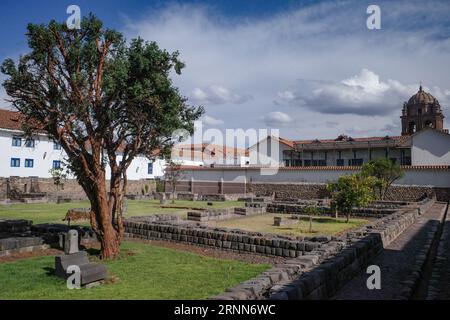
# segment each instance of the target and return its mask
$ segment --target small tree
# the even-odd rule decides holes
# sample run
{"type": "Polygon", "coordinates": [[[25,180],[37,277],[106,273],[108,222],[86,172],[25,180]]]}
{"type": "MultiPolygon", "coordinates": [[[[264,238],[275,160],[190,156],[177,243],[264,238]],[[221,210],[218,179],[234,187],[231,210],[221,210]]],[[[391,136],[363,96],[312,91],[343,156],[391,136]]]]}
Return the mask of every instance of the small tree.
{"type": "Polygon", "coordinates": [[[165,179],[169,184],[171,188],[172,198],[172,203],[175,203],[175,196],[177,184],[182,175],[181,166],[181,165],[171,160],[170,160],[167,165],[165,169],[165,179]]]}
{"type": "Polygon", "coordinates": [[[61,167],[59,168],[53,168],[49,170],[49,172],[51,175],[53,179],[54,184],[56,187],[57,192],[56,193],[57,203],[59,203],[59,190],[64,188],[64,185],[67,179],[67,172],[65,172],[61,167]]]}
{"type": "Polygon", "coordinates": [[[351,210],[355,207],[360,207],[365,206],[375,199],[374,190],[374,184],[377,182],[375,178],[371,177],[366,177],[360,174],[355,174],[351,175],[340,176],[337,182],[328,184],[327,188],[332,195],[332,206],[335,210],[346,214],[346,222],[349,221],[351,210]]]}
{"type": "Polygon", "coordinates": [[[374,177],[378,179],[374,187],[377,191],[379,199],[384,200],[390,187],[393,183],[393,182],[402,177],[404,173],[400,166],[394,163],[390,160],[385,158],[379,158],[370,161],[364,164],[362,168],[361,175],[368,177],[374,177]]]}
{"type": "Polygon", "coordinates": [[[311,233],[313,232],[312,227],[312,217],[320,214],[320,210],[315,206],[306,206],[303,211],[309,218],[309,231],[307,232],[311,233]]]}

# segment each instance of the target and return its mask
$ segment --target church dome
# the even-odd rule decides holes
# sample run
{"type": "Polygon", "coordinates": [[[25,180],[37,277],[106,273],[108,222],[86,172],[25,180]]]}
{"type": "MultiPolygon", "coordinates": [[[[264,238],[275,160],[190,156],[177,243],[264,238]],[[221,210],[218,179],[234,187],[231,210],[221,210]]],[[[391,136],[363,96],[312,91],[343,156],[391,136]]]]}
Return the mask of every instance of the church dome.
{"type": "Polygon", "coordinates": [[[437,99],[429,93],[423,91],[422,86],[420,86],[419,91],[410,98],[407,103],[405,102],[403,106],[401,120],[402,118],[402,135],[410,135],[427,127],[442,131],[443,129],[443,121],[444,117],[441,108],[437,99]]]}
{"type": "Polygon", "coordinates": [[[438,103],[436,98],[430,94],[424,91],[423,92],[422,86],[420,86],[419,91],[409,99],[407,104],[410,105],[425,104],[429,104],[438,103]]]}

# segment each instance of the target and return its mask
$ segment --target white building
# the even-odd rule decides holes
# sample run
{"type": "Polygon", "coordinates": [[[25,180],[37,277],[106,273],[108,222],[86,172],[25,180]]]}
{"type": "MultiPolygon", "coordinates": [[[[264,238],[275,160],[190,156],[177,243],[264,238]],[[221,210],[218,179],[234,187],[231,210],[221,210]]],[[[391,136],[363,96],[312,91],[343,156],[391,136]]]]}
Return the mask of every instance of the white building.
{"type": "Polygon", "coordinates": [[[364,163],[377,158],[387,158],[395,163],[406,166],[415,165],[450,165],[450,136],[447,130],[443,128],[444,115],[438,101],[428,93],[424,92],[420,86],[419,91],[404,104],[402,112],[402,136],[363,137],[357,138],[341,135],[333,139],[297,140],[290,140],[278,137],[269,136],[249,148],[250,160],[250,165],[296,167],[331,167],[360,166],[364,163]]]}
{"type": "Polygon", "coordinates": [[[412,160],[412,165],[450,165],[450,135],[443,131],[435,130],[430,128],[426,128],[414,134],[410,138],[412,160]]]}
{"type": "MultiPolygon", "coordinates": [[[[51,178],[50,169],[59,167],[64,163],[65,153],[59,144],[55,142],[44,133],[34,135],[32,139],[25,139],[23,133],[20,129],[21,125],[19,121],[17,112],[0,109],[0,146],[1,154],[0,177],[8,177],[12,176],[27,177],[33,176],[44,178],[51,178]]],[[[131,164],[127,173],[129,180],[152,179],[164,176],[165,161],[161,159],[151,160],[145,157],[136,157],[131,164]]],[[[120,161],[120,154],[117,159],[120,161]]]]}
{"type": "MultiPolygon", "coordinates": [[[[51,178],[50,169],[60,167],[64,162],[66,155],[59,144],[55,142],[44,133],[35,134],[32,139],[25,140],[17,112],[0,109],[0,149],[2,153],[0,169],[0,177],[8,177],[13,176],[51,178]]],[[[185,166],[207,166],[214,164],[232,163],[234,165],[239,165],[247,160],[245,149],[232,148],[210,144],[191,145],[179,144],[173,148],[172,157],[173,161],[185,166]]],[[[147,157],[139,156],[134,159],[129,168],[127,174],[129,180],[152,179],[163,178],[167,161],[158,158],[150,161],[147,157]]],[[[122,157],[118,155],[118,162],[122,157]]],[[[107,179],[110,171],[107,170],[107,179]]]]}

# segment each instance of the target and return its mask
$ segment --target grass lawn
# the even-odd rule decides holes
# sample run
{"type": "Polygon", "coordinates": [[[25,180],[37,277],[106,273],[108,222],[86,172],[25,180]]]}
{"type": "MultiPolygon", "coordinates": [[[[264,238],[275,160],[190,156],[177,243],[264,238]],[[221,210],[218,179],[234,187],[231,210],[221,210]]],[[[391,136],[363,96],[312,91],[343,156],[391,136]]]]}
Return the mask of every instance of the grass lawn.
{"type": "Polygon", "coordinates": [[[347,224],[344,217],[336,219],[331,217],[313,217],[312,227],[313,233],[309,233],[309,217],[304,216],[299,220],[291,220],[287,214],[265,214],[229,220],[217,221],[212,221],[208,222],[208,225],[212,226],[232,228],[237,228],[250,231],[268,233],[296,236],[332,235],[335,235],[340,233],[363,225],[369,222],[368,220],[360,219],[350,219],[347,224]],[[278,227],[273,225],[274,219],[275,216],[283,217],[281,218],[290,222],[288,224],[278,227]]]}
{"type": "MultiPolygon", "coordinates": [[[[58,204],[54,203],[36,204],[22,204],[0,205],[0,218],[19,219],[25,219],[32,220],[35,224],[51,222],[54,223],[61,223],[68,209],[73,208],[90,207],[89,201],[81,201],[79,202],[64,203],[58,204]]],[[[185,218],[188,210],[181,208],[161,208],[158,200],[129,200],[127,213],[124,215],[127,217],[157,214],[176,214],[185,218]]],[[[170,199],[165,206],[169,206],[204,208],[208,207],[206,201],[190,201],[176,200],[174,205],[170,199]]],[[[243,206],[244,202],[232,201],[225,201],[223,202],[213,202],[212,208],[225,208],[243,206]]]]}
{"type": "Polygon", "coordinates": [[[26,259],[13,262],[0,263],[0,299],[148,299],[205,299],[241,282],[256,276],[267,269],[269,265],[249,264],[233,260],[223,260],[202,256],[192,253],[145,244],[133,242],[123,242],[122,247],[122,252],[119,259],[105,263],[110,277],[117,278],[114,282],[90,289],[72,290],[67,289],[65,281],[51,274],[54,267],[54,258],[49,256],[26,259]]]}

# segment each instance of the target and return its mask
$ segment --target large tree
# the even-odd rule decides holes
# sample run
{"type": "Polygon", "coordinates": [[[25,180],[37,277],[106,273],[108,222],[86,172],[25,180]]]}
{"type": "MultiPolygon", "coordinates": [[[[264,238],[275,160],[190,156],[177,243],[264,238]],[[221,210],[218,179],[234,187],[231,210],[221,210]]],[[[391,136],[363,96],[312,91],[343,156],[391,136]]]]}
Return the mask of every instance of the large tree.
{"type": "Polygon", "coordinates": [[[178,58],[178,52],[170,53],[159,48],[155,42],[148,43],[139,38],[126,42],[119,32],[103,28],[102,22],[92,15],[82,19],[81,29],[68,29],[66,25],[52,21],[47,25],[28,24],[27,31],[29,53],[20,57],[17,64],[11,59],[4,60],[1,70],[7,77],[3,84],[12,104],[23,115],[24,129],[28,135],[39,130],[47,132],[50,137],[61,144],[67,155],[68,165],[89,198],[94,214],[91,218],[91,224],[101,242],[101,257],[107,259],[118,256],[120,243],[123,235],[122,206],[127,184],[127,169],[134,158],[139,155],[154,157],[155,153],[168,154],[173,142],[172,133],[179,128],[193,133],[193,123],[204,112],[201,107],[188,106],[185,99],[173,85],[170,76],[173,71],[179,75],[184,65],[178,58]],[[111,180],[106,181],[108,170],[111,180]]]}

